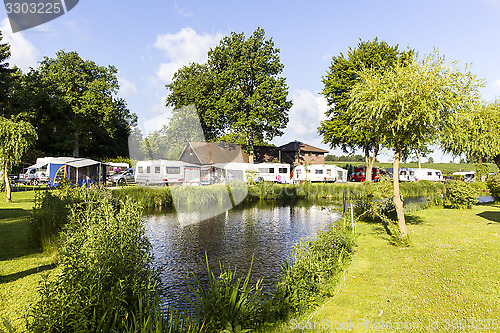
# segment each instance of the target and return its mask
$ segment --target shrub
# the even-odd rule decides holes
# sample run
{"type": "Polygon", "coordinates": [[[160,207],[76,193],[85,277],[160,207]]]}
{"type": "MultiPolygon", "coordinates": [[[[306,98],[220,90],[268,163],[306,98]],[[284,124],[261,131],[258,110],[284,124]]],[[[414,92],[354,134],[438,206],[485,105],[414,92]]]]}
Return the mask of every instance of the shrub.
{"type": "Polygon", "coordinates": [[[102,188],[89,191],[85,188],[74,188],[68,184],[64,184],[55,189],[48,191],[37,191],[35,194],[35,202],[30,221],[30,238],[34,245],[42,248],[44,252],[53,252],[57,251],[59,240],[59,234],[62,229],[68,222],[68,218],[70,207],[74,206],[78,203],[82,203],[84,196],[94,196],[93,200],[97,200],[107,192],[102,188]]]}
{"type": "Polygon", "coordinates": [[[123,331],[124,325],[139,311],[142,306],[149,303],[140,301],[148,300],[155,292],[155,274],[152,268],[152,258],[149,251],[150,245],[145,235],[141,219],[142,211],[138,205],[130,201],[120,202],[110,199],[102,190],[74,189],[74,193],[70,195],[73,199],[78,198],[68,209],[67,222],[62,228],[60,239],[60,273],[51,279],[45,277],[40,287],[40,300],[32,310],[32,320],[29,327],[32,332],[64,332],[123,331]]]}
{"type": "Polygon", "coordinates": [[[470,209],[477,201],[477,191],[468,183],[463,181],[455,180],[451,180],[446,183],[445,190],[445,206],[454,209],[470,209]]]}
{"type": "Polygon", "coordinates": [[[500,201],[500,175],[494,175],[496,176],[489,177],[487,181],[487,186],[492,196],[495,200],[496,201],[500,201]]]}
{"type": "Polygon", "coordinates": [[[294,247],[292,260],[286,262],[282,268],[283,274],[278,284],[274,293],[275,305],[275,312],[278,317],[284,318],[290,313],[298,313],[317,305],[318,301],[321,296],[331,296],[332,291],[324,288],[328,283],[333,281],[343,269],[345,262],[349,261],[352,255],[354,242],[349,236],[350,232],[336,225],[325,231],[319,233],[317,237],[313,240],[303,240],[294,247]]]}

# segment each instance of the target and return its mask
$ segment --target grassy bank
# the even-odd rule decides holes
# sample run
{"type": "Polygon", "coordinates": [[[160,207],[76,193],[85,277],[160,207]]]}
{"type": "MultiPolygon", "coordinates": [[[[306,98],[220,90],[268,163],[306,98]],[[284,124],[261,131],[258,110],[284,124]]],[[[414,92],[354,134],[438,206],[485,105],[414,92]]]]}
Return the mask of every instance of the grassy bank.
{"type": "MultiPolygon", "coordinates": [[[[362,223],[358,224],[357,248],[352,262],[345,275],[345,281],[337,296],[310,313],[298,319],[291,324],[305,323],[308,319],[312,322],[336,323],[355,322],[359,319],[368,322],[412,322],[426,324],[440,320],[438,331],[446,331],[446,324],[452,325],[454,319],[476,319],[475,324],[485,328],[488,320],[496,319],[500,322],[500,272],[498,265],[500,258],[498,247],[500,243],[500,205],[496,204],[476,206],[469,210],[430,209],[409,215],[410,229],[413,246],[408,248],[399,248],[389,245],[385,231],[378,225],[362,223]]],[[[397,331],[431,331],[425,327],[414,329],[403,329],[397,331]]],[[[368,332],[366,324],[358,327],[357,332],[368,332]]],[[[281,328],[283,332],[292,331],[293,326],[287,325],[281,328]]],[[[490,331],[499,331],[492,327],[490,322],[490,331]]],[[[462,331],[474,331],[469,328],[462,331]]],[[[396,331],[388,329],[383,331],[396,331]]]]}
{"type": "MultiPolygon", "coordinates": [[[[231,193],[236,202],[241,202],[235,198],[240,196],[245,204],[260,201],[264,201],[287,204],[303,200],[328,199],[337,201],[341,200],[345,191],[347,198],[368,193],[372,194],[374,198],[379,198],[384,194],[380,192],[386,189],[378,183],[308,183],[292,185],[286,184],[260,183],[261,184],[240,187],[231,185],[231,193]]],[[[175,201],[196,206],[214,206],[224,203],[229,200],[228,194],[228,187],[220,184],[200,187],[151,187],[135,186],[113,189],[113,196],[122,200],[128,197],[138,201],[144,208],[152,208],[173,209],[175,201]],[[175,200],[172,195],[175,190],[175,200]]],[[[444,191],[444,184],[439,182],[421,181],[419,182],[407,182],[401,184],[401,192],[404,198],[415,197],[425,197],[439,195],[444,191]]]]}
{"type": "Polygon", "coordinates": [[[29,217],[33,206],[34,191],[12,192],[13,203],[6,203],[0,200],[0,318],[7,318],[19,330],[24,330],[24,321],[22,317],[28,313],[28,309],[37,299],[37,288],[43,274],[51,272],[54,268],[51,258],[33,248],[28,240],[29,230],[29,217]]]}

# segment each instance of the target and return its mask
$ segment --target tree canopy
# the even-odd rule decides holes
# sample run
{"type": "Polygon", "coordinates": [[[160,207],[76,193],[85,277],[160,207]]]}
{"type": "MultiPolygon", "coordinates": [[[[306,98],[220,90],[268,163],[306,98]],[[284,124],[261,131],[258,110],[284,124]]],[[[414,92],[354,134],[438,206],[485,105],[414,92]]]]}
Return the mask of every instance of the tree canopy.
{"type": "Polygon", "coordinates": [[[10,195],[10,184],[8,176],[8,173],[13,164],[19,163],[22,157],[31,145],[36,141],[37,137],[36,131],[28,122],[22,121],[14,121],[0,116],[0,160],[2,163],[3,175],[6,187],[6,199],[8,203],[11,199],[10,195]]]}
{"type": "Polygon", "coordinates": [[[59,51],[54,58],[45,57],[40,66],[24,76],[22,86],[19,90],[17,101],[19,111],[36,126],[40,138],[38,147],[46,153],[69,154],[78,157],[82,152],[87,155],[98,156],[128,156],[127,138],[130,131],[130,126],[136,122],[136,116],[127,109],[125,101],[116,97],[119,87],[116,75],[118,70],[112,66],[100,66],[89,60],[84,60],[75,52],[69,52],[59,51]]]}
{"type": "Polygon", "coordinates": [[[456,155],[465,154],[468,161],[476,161],[483,160],[488,161],[492,159],[500,169],[500,101],[495,101],[491,103],[484,103],[480,104],[471,112],[464,114],[453,123],[447,124],[441,136],[442,147],[447,152],[456,155]]]}
{"type": "Polygon", "coordinates": [[[323,143],[330,144],[331,148],[340,147],[346,153],[354,153],[358,148],[364,152],[367,171],[367,181],[371,180],[371,170],[382,142],[379,134],[369,131],[360,131],[355,122],[357,110],[349,106],[351,90],[360,79],[359,72],[368,69],[382,73],[390,69],[398,62],[402,62],[413,54],[413,51],[402,52],[398,50],[398,46],[389,46],[386,42],[376,39],[372,41],[360,41],[355,49],[349,48],[347,56],[342,55],[333,58],[329,70],[322,80],[324,85],[322,93],[327,100],[329,108],[326,113],[328,119],[322,122],[317,131],[323,136],[323,143]]]}
{"type": "Polygon", "coordinates": [[[384,146],[394,151],[394,202],[397,210],[400,232],[405,237],[407,233],[402,203],[399,192],[399,161],[413,151],[420,148],[423,142],[429,143],[434,142],[446,123],[452,123],[468,110],[472,109],[479,99],[478,87],[482,84],[466,69],[464,73],[455,67],[446,65],[443,59],[435,53],[420,62],[413,56],[404,63],[397,63],[389,70],[381,72],[373,68],[369,68],[359,72],[360,81],[352,88],[349,107],[356,112],[355,120],[356,128],[370,135],[375,133],[382,138],[384,146]]]}
{"type": "Polygon", "coordinates": [[[173,82],[165,87],[171,92],[167,99],[167,106],[172,106],[176,109],[183,106],[194,104],[200,117],[207,140],[212,141],[234,132],[244,136],[248,150],[252,153],[255,142],[270,140],[276,136],[282,135],[288,121],[288,112],[292,105],[292,101],[287,101],[288,87],[285,82],[285,78],[279,76],[282,72],[284,65],[280,62],[279,50],[274,47],[273,39],[265,39],[265,31],[259,27],[247,40],[243,34],[232,33],[221,40],[218,46],[208,51],[208,60],[206,64],[193,64],[182,68],[175,74],[173,82]]]}

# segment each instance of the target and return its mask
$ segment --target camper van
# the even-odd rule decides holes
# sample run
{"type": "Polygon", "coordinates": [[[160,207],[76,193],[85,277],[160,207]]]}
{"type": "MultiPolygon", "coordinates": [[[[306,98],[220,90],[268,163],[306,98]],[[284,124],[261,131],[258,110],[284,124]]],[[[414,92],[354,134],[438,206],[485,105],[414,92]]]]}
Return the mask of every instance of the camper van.
{"type": "Polygon", "coordinates": [[[315,164],[306,166],[302,165],[297,166],[293,171],[293,178],[294,182],[306,181],[317,182],[347,182],[347,170],[341,168],[335,165],[315,164]]]}
{"type": "Polygon", "coordinates": [[[159,160],[149,160],[145,161],[138,161],[136,167],[135,178],[136,184],[151,185],[200,185],[201,179],[200,166],[191,164],[181,161],[159,160]]]}
{"type": "Polygon", "coordinates": [[[414,175],[415,181],[423,180],[436,181],[443,181],[444,179],[441,170],[424,168],[417,168],[419,169],[414,169],[414,175]]]}
{"type": "Polygon", "coordinates": [[[257,169],[257,179],[270,182],[283,183],[290,183],[290,165],[281,163],[262,163],[258,164],[254,164],[257,169]]]}
{"type": "Polygon", "coordinates": [[[415,169],[411,168],[400,168],[399,171],[399,181],[407,181],[414,182],[415,180],[415,169]]]}

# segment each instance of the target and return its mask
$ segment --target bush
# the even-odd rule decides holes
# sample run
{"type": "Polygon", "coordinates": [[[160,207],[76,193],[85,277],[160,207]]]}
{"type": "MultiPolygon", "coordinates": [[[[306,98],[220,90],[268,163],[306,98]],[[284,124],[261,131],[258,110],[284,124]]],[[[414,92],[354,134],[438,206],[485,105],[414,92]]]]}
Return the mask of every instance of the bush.
{"type": "Polygon", "coordinates": [[[500,201],[500,175],[494,175],[496,176],[489,177],[487,181],[487,186],[492,196],[495,200],[496,201],[500,201]]]}
{"type": "Polygon", "coordinates": [[[55,189],[48,191],[37,191],[35,194],[35,202],[30,221],[30,238],[33,244],[43,249],[44,252],[53,252],[57,251],[59,240],[59,234],[62,229],[68,222],[68,218],[70,207],[82,202],[84,196],[95,196],[93,200],[97,200],[107,192],[102,188],[91,191],[85,188],[74,188],[68,184],[64,184],[55,189]]]}
{"type": "MultiPolygon", "coordinates": [[[[73,200],[79,198],[68,208],[67,223],[61,228],[59,257],[60,265],[60,273],[51,279],[45,277],[40,287],[40,300],[32,310],[32,320],[29,327],[32,332],[92,332],[96,331],[119,332],[123,331],[126,323],[138,313],[145,313],[144,307],[155,292],[155,274],[152,268],[152,258],[149,251],[150,245],[145,235],[141,219],[142,211],[138,205],[130,201],[120,202],[107,197],[102,190],[74,189],[70,196],[73,200]]],[[[47,217],[49,208],[42,205],[43,216],[47,217]]]]}
{"type": "Polygon", "coordinates": [[[353,250],[354,242],[349,236],[350,232],[338,226],[332,226],[326,231],[320,232],[314,240],[307,239],[302,241],[294,247],[292,259],[283,266],[283,274],[277,285],[274,295],[276,316],[284,319],[289,313],[298,313],[317,305],[321,296],[330,296],[333,294],[332,290],[325,289],[325,286],[332,285],[327,283],[333,281],[343,269],[345,263],[351,259],[353,250]]]}
{"type": "Polygon", "coordinates": [[[470,209],[477,201],[477,192],[472,185],[466,182],[457,180],[451,180],[446,183],[445,188],[445,207],[456,209],[470,209]]]}

